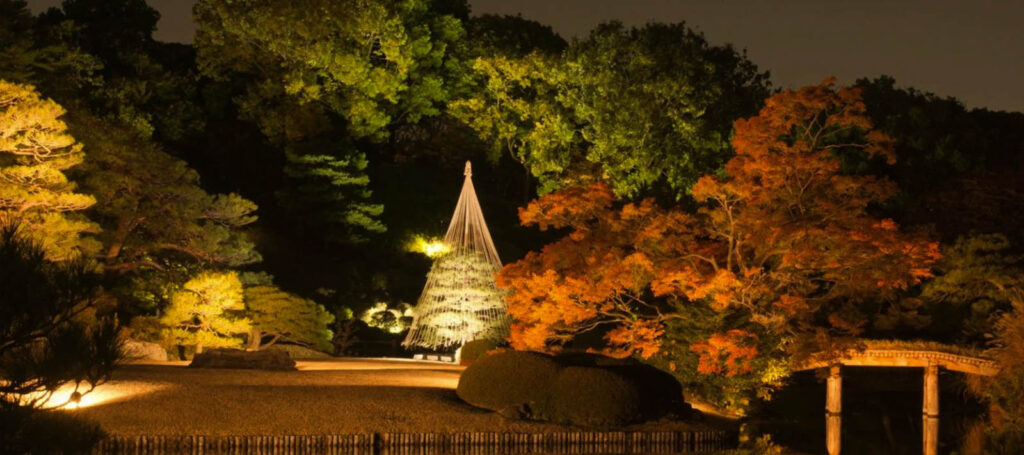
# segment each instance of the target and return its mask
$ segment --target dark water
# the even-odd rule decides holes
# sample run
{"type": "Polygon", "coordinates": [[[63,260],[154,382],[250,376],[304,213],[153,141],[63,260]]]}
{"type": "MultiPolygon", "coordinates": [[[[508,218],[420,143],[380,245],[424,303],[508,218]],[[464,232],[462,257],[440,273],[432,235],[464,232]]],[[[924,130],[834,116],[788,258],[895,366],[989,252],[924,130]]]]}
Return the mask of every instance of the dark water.
{"type": "MultiPolygon", "coordinates": [[[[922,418],[923,368],[876,368],[844,368],[843,376],[842,454],[917,455],[922,452],[922,418]]],[[[812,372],[802,372],[793,377],[793,381],[753,416],[745,432],[751,435],[768,434],[777,443],[799,453],[816,454],[825,453],[825,384],[812,372]]],[[[963,374],[943,371],[940,375],[940,454],[977,454],[977,427],[984,424],[985,409],[979,401],[966,392],[963,374]]]]}

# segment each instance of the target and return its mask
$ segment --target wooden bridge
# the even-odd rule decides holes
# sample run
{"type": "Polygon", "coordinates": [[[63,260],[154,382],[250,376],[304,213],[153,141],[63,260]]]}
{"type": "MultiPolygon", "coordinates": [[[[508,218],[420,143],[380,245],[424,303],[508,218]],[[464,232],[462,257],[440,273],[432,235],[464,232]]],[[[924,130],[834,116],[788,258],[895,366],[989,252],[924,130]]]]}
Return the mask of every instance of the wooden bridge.
{"type": "Polygon", "coordinates": [[[923,455],[936,455],[938,451],[939,398],[938,375],[939,368],[975,375],[992,376],[999,372],[998,365],[993,361],[987,359],[932,350],[874,349],[846,351],[837,356],[812,356],[808,360],[794,365],[793,370],[798,371],[829,367],[826,392],[826,444],[829,455],[839,455],[841,438],[842,383],[841,366],[872,367],[924,367],[922,419],[923,455]]]}

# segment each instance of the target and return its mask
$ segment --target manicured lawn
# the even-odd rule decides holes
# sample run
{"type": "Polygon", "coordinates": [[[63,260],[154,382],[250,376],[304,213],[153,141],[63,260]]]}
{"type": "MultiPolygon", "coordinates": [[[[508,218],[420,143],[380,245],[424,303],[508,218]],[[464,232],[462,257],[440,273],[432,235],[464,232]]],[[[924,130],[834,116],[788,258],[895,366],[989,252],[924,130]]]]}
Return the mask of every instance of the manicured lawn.
{"type": "MultiPolygon", "coordinates": [[[[334,434],[385,432],[447,432],[480,431],[529,432],[566,431],[563,426],[507,420],[495,414],[470,407],[457,398],[455,390],[462,367],[438,363],[375,359],[340,359],[336,360],[298,362],[299,371],[287,372],[236,370],[191,369],[183,362],[126,365],[116,371],[111,381],[83,400],[83,407],[73,411],[96,420],[110,433],[122,435],[243,435],[334,434]]],[[[693,429],[694,425],[682,422],[657,422],[630,429],[660,430],[693,429]]]]}

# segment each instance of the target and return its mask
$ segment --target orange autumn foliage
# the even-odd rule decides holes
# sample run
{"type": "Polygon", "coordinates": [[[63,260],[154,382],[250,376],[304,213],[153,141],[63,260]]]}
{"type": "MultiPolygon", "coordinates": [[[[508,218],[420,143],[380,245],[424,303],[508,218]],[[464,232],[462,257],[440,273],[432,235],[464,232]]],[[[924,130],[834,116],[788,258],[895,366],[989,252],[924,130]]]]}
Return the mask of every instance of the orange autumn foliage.
{"type": "Polygon", "coordinates": [[[735,326],[725,327],[690,348],[700,357],[699,369],[704,373],[747,374],[760,348],[765,339],[757,333],[772,333],[775,338],[804,338],[794,347],[812,341],[824,349],[832,338],[858,335],[869,322],[870,314],[857,306],[866,300],[883,301],[929,276],[931,267],[939,255],[936,242],[900,231],[895,221],[873,217],[870,206],[883,202],[895,192],[894,184],[881,177],[841,173],[841,156],[860,153],[892,162],[892,139],[872,129],[856,89],[834,89],[830,79],[819,85],[781,93],[769,98],[758,116],[736,122],[733,144],[736,156],[727,163],[724,176],[703,176],[691,191],[701,205],[697,213],[661,208],[651,200],[617,205],[607,184],[568,188],[537,199],[519,212],[524,225],[570,230],[567,236],[507,266],[498,275],[499,286],[511,291],[506,301],[515,321],[510,341],[516,349],[554,350],[580,332],[603,326],[611,327],[605,336],[610,354],[649,357],[658,352],[666,322],[679,317],[676,305],[705,305],[718,314],[728,313],[735,326]]]}
{"type": "Polygon", "coordinates": [[[698,372],[705,374],[723,374],[729,377],[750,373],[752,369],[751,362],[757,355],[758,351],[755,343],[758,338],[756,334],[742,330],[734,329],[722,334],[713,334],[708,340],[691,345],[690,350],[699,355],[698,372]]]}
{"type": "Polygon", "coordinates": [[[541,229],[572,227],[572,232],[562,239],[544,247],[540,253],[532,252],[520,261],[507,265],[498,276],[498,286],[515,291],[506,298],[514,321],[510,341],[516,349],[550,350],[580,332],[604,325],[615,325],[606,335],[609,346],[608,354],[623,356],[637,352],[646,358],[656,353],[662,331],[656,306],[644,300],[651,281],[657,272],[657,264],[666,256],[681,252],[663,240],[678,237],[679,229],[689,223],[686,215],[661,211],[651,200],[614,208],[612,193],[607,185],[596,184],[584,188],[576,187],[549,194],[519,211],[523,224],[537,224],[541,229]]]}

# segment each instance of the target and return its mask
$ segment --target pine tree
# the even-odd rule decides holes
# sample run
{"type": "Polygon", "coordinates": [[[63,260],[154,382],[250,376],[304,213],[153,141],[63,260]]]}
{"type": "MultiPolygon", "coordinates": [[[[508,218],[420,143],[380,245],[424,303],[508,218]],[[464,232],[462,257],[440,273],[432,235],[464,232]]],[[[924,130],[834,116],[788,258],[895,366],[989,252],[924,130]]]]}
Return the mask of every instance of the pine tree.
{"type": "Polygon", "coordinates": [[[418,347],[436,350],[457,349],[469,341],[480,339],[503,340],[508,334],[510,320],[507,314],[503,294],[496,285],[495,275],[502,267],[482,213],[471,178],[471,167],[467,161],[464,185],[444,242],[449,252],[438,258],[428,274],[427,282],[415,309],[412,327],[403,344],[408,347],[418,347]]]}
{"type": "Polygon", "coordinates": [[[502,340],[507,334],[507,319],[504,315],[506,310],[502,292],[496,286],[494,276],[500,269],[487,261],[482,254],[471,252],[446,254],[437,259],[429,273],[428,283],[417,305],[415,325],[416,335],[407,339],[406,344],[441,350],[456,348],[474,339],[485,339],[502,340]]]}
{"type": "Polygon", "coordinates": [[[59,119],[64,113],[64,109],[52,100],[42,99],[32,86],[10,83],[0,79],[0,221],[19,224],[32,241],[40,243],[48,259],[57,261],[70,259],[82,253],[90,254],[99,249],[99,243],[83,234],[98,231],[98,226],[75,212],[79,212],[97,203],[92,196],[76,193],[74,183],[70,182],[63,172],[83,162],[84,154],[82,148],[68,132],[65,123],[59,119]]]}
{"type": "Polygon", "coordinates": [[[306,345],[325,351],[331,350],[333,334],[328,328],[334,320],[334,316],[315,302],[286,292],[273,285],[258,285],[245,288],[244,294],[246,311],[251,321],[251,328],[248,338],[248,349],[257,350],[271,345],[280,340],[306,345]],[[264,342],[267,337],[271,338],[264,342]]]}
{"type": "Polygon", "coordinates": [[[238,347],[242,340],[236,336],[250,332],[251,321],[243,316],[244,306],[242,284],[235,272],[224,273],[204,272],[185,283],[183,287],[172,296],[171,303],[160,320],[164,324],[171,327],[172,336],[179,345],[194,346],[197,354],[202,352],[205,347],[238,347]]]}
{"type": "Polygon", "coordinates": [[[304,153],[293,150],[286,154],[287,162],[284,172],[290,183],[288,190],[279,192],[278,196],[283,206],[304,224],[303,228],[309,234],[334,244],[351,244],[365,242],[368,234],[381,233],[387,229],[379,219],[384,206],[370,202],[371,191],[367,189],[370,180],[365,171],[368,163],[364,153],[351,149],[332,154],[320,152],[304,153]]]}
{"type": "MultiPolygon", "coordinates": [[[[18,410],[67,405],[107,380],[123,354],[118,325],[113,318],[96,319],[95,314],[101,282],[98,274],[83,258],[55,263],[47,260],[38,242],[32,241],[18,226],[0,225],[0,422],[0,441],[9,442],[21,423],[18,410]],[[55,396],[56,391],[67,386],[79,394],[55,396]]],[[[14,450],[8,445],[0,444],[5,450],[14,450]]]]}

